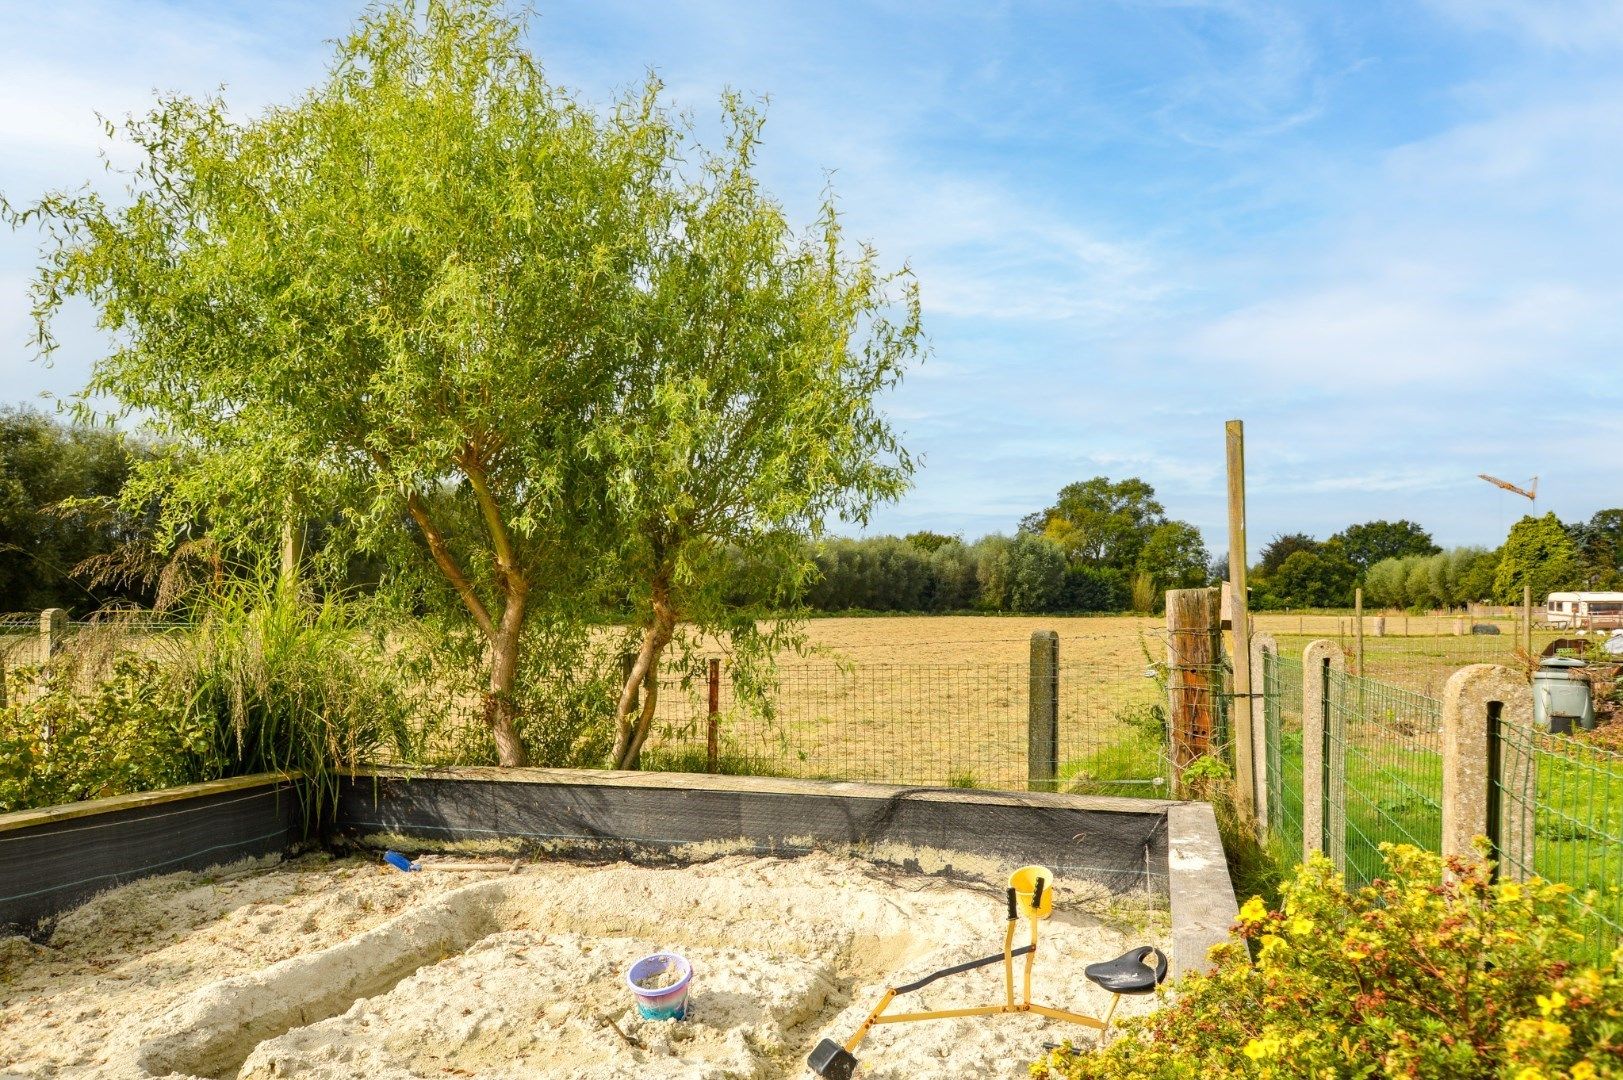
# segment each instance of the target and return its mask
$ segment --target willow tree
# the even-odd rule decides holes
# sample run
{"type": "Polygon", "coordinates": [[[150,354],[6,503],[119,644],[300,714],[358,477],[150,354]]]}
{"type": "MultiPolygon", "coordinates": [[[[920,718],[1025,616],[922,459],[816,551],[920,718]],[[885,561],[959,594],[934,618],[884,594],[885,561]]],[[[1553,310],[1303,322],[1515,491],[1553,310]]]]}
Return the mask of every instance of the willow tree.
{"type": "Polygon", "coordinates": [[[825,200],[815,227],[796,234],[780,206],[763,192],[753,172],[762,117],[734,96],[723,101],[729,135],[721,153],[698,155],[665,201],[647,288],[638,298],[632,338],[614,407],[587,440],[591,457],[602,464],[617,539],[616,560],[627,580],[641,638],[618,702],[614,767],[635,768],[657,706],[659,660],[681,624],[728,636],[741,660],[776,643],[774,634],[759,634],[752,609],[735,603],[739,585],[729,576],[748,564],[777,585],[764,606],[776,610],[795,600],[814,567],[806,539],[832,518],[863,524],[876,502],[901,493],[913,466],[875,400],[898,380],[921,347],[917,290],[906,270],[882,274],[872,248],[847,244],[832,200],[825,200]]]}
{"type": "Polygon", "coordinates": [[[652,86],[600,116],[549,84],[521,43],[523,27],[488,3],[447,1],[372,9],[339,46],[327,79],[296,102],[238,121],[220,100],[165,97],[123,129],[141,153],[122,196],[109,200],[92,191],[50,195],[29,208],[4,207],[14,227],[35,222],[48,238],[33,295],[41,350],[52,349],[51,322],[69,296],[89,298],[116,347],[96,363],[88,389],[146,417],[186,455],[164,483],[171,523],[193,520],[200,509],[223,534],[260,535],[295,507],[334,501],[353,545],[377,547],[407,519],[457,618],[483,642],[484,715],[503,765],[526,764],[512,697],[529,616],[546,604],[567,602],[576,583],[557,571],[596,549],[602,478],[579,450],[617,391],[628,316],[637,308],[660,233],[680,131],[658,108],[652,86]]]}
{"type": "Polygon", "coordinates": [[[168,97],[124,127],[141,158],[116,200],[86,190],[0,210],[15,225],[38,224],[48,240],[34,295],[41,350],[52,349],[51,323],[69,296],[88,297],[117,346],[95,364],[89,390],[151,420],[177,452],[138,477],[130,492],[163,491],[174,528],[204,516],[223,537],[271,544],[289,514],[318,514],[330,524],[324,555],[385,549],[409,522],[414,558],[437,585],[417,597],[476,641],[485,717],[502,765],[527,763],[514,703],[522,658],[609,611],[597,597],[631,607],[643,639],[636,670],[621,696],[618,760],[633,761],[649,726],[654,695],[633,722],[627,704],[683,619],[750,640],[754,626],[731,600],[731,567],[768,566],[787,600],[810,567],[802,537],[835,515],[857,520],[904,485],[910,464],[872,402],[918,349],[917,297],[842,240],[832,205],[809,235],[799,238],[752,178],[759,118],[729,98],[732,138],[713,155],[695,146],[689,125],[660,105],[655,82],[598,114],[548,82],[522,45],[524,26],[489,0],[438,0],[373,8],[338,47],[328,78],[298,101],[240,120],[220,100],[168,97]]]}

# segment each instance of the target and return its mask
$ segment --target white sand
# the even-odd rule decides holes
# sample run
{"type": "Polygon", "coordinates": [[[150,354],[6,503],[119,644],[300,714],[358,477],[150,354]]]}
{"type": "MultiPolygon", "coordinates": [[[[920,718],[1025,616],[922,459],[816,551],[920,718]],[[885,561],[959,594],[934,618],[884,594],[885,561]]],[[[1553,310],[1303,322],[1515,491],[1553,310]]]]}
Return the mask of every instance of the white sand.
{"type": "MultiPolygon", "coordinates": [[[[825,1034],[843,1041],[885,988],[1002,948],[1003,903],[996,890],[880,871],[866,863],[825,854],[790,860],[732,857],[681,869],[536,864],[518,875],[442,872],[403,875],[363,860],[299,859],[283,867],[243,869],[223,881],[197,874],[170,875],[114,890],[62,919],[48,947],[0,939],[0,1077],[301,1076],[322,1080],[424,1077],[804,1077],[806,1052],[825,1034]],[[650,1022],[637,1017],[623,974],[632,961],[662,949],[682,953],[695,967],[687,1021],[650,1022]]],[[[866,1077],[1020,1077],[1046,1041],[1090,1038],[1090,1030],[1021,1014],[879,1027],[859,1049],[866,1077]]],[[[1045,926],[1033,996],[1060,1007],[1101,1014],[1109,997],[1082,978],[1082,966],[1144,943],[1165,944],[1164,916],[1114,905],[1098,890],[1060,880],[1058,912],[1045,926]]],[[[991,1003],[1002,998],[1001,966],[942,980],[902,1001],[917,1009],[991,1003]]],[[[1144,1010],[1151,999],[1125,999],[1121,1014],[1144,1010]]]]}

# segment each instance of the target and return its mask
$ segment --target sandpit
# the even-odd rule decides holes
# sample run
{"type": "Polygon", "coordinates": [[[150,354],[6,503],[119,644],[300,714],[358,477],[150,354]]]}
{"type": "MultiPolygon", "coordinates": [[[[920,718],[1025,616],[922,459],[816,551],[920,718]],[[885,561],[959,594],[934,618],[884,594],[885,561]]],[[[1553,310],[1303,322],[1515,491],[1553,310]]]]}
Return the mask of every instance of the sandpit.
{"type": "MultiPolygon", "coordinates": [[[[999,949],[1004,903],[995,885],[910,874],[844,856],[814,854],[795,859],[732,856],[682,868],[531,863],[512,873],[445,871],[405,874],[381,868],[373,855],[336,859],[319,855],[154,878],[111,891],[62,918],[46,944],[0,938],[0,1077],[299,1077],[392,1080],[411,1077],[754,1078],[805,1076],[804,1056],[821,1036],[847,1036],[886,986],[999,949]],[[686,1021],[645,1021],[638,1016],[623,978],[631,961],[664,948],[685,955],[695,971],[686,1021]]],[[[863,1046],[864,1077],[1023,1077],[1045,1042],[1092,1037],[1088,1030],[1023,1014],[877,1028],[863,1046]]],[[[1046,925],[1035,996],[1058,1005],[1102,1015],[1109,997],[1084,979],[1081,968],[1138,944],[1167,945],[1165,913],[1062,878],[1057,915],[1046,925]]],[[[1000,967],[935,982],[912,1000],[921,1008],[995,1002],[1002,992],[1000,967]]],[[[1153,999],[1126,998],[1118,1016],[1153,1007],[1153,999]]]]}

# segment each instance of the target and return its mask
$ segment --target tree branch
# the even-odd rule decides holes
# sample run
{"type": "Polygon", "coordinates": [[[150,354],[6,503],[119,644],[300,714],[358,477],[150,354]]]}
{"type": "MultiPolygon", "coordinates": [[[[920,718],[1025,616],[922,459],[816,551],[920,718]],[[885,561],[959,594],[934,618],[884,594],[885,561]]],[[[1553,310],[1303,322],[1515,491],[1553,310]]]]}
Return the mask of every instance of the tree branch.
{"type": "Polygon", "coordinates": [[[527,585],[517,564],[512,543],[499,507],[490,491],[484,469],[471,449],[458,460],[474,493],[493,543],[497,566],[502,575],[506,592],[521,595],[527,591],[527,585]]]}
{"type": "Polygon", "coordinates": [[[451,552],[443,534],[428,515],[427,509],[419,493],[414,490],[407,495],[407,510],[423,533],[435,562],[452,585],[480,629],[493,642],[497,635],[497,629],[488,611],[451,552]]]}

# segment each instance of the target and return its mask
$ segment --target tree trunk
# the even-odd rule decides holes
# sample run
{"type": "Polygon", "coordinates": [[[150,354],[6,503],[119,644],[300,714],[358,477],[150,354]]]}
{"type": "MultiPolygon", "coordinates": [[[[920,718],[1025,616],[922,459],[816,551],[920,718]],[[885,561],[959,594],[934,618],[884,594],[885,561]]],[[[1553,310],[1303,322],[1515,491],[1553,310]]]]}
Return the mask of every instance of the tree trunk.
{"type": "Polygon", "coordinates": [[[528,754],[516,726],[516,707],[511,696],[515,684],[524,606],[522,595],[510,595],[497,632],[491,643],[491,668],[488,688],[484,702],[484,720],[492,735],[498,751],[498,764],[504,767],[523,767],[529,764],[528,754]]]}
{"type": "Polygon", "coordinates": [[[616,712],[616,741],[613,753],[612,768],[633,770],[639,766],[640,751],[648,736],[657,703],[658,677],[650,678],[650,673],[655,672],[663,650],[673,638],[676,619],[667,584],[659,580],[652,589],[652,618],[644,633],[641,647],[623,686],[616,712]],[[641,707],[634,720],[632,716],[639,690],[647,684],[641,707]]]}

